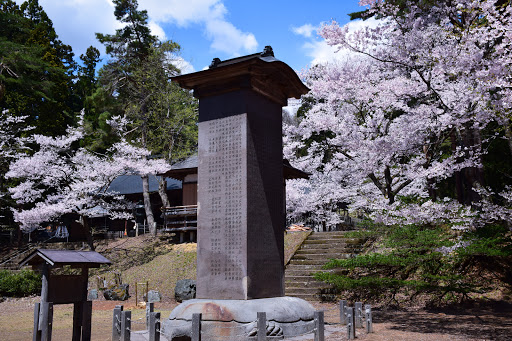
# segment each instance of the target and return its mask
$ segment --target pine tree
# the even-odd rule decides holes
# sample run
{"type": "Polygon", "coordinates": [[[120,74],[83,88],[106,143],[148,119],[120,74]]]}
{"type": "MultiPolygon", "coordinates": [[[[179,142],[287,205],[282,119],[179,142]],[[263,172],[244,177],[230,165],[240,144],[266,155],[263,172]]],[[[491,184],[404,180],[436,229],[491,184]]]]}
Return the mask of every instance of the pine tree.
{"type": "MultiPolygon", "coordinates": [[[[195,134],[196,112],[194,108],[195,102],[191,96],[170,82],[170,78],[179,72],[168,57],[178,53],[180,46],[173,41],[159,42],[156,36],[152,35],[149,29],[147,11],[138,9],[137,0],[114,0],[116,19],[126,25],[113,35],[97,33],[98,40],[105,45],[107,53],[113,58],[100,70],[99,83],[102,88],[94,95],[106,103],[115,95],[112,110],[121,109],[126,117],[133,122],[133,143],[157,153],[162,153],[168,161],[175,155],[187,155],[186,149],[195,147],[197,138],[195,134]],[[178,153],[176,146],[183,146],[178,153]]],[[[152,233],[156,235],[156,228],[149,198],[149,182],[147,176],[143,176],[143,191],[146,216],[152,233]]],[[[165,191],[160,191],[164,205],[168,204],[165,191]]]]}

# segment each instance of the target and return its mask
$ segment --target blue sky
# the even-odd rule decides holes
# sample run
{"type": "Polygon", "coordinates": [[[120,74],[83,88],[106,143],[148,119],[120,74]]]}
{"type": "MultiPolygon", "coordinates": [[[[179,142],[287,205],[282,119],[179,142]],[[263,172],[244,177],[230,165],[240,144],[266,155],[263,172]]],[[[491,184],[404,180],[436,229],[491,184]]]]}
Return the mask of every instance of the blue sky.
{"type": "MultiPolygon", "coordinates": [[[[341,24],[349,23],[348,13],[364,9],[358,6],[358,0],[272,0],[249,1],[245,0],[139,0],[139,8],[148,10],[152,32],[161,38],[174,40],[182,46],[181,56],[182,60],[181,66],[185,72],[198,71],[209,65],[214,57],[225,59],[261,51],[265,45],[271,45],[277,58],[285,62],[298,71],[312,64],[333,59],[333,50],[327,46],[317,34],[316,29],[324,23],[334,19],[341,24]]],[[[58,35],[63,42],[72,46],[77,58],[90,44],[98,47],[102,53],[102,58],[106,58],[102,45],[96,41],[94,32],[113,33],[119,26],[113,15],[114,8],[111,0],[38,0],[53,22],[58,35]]],[[[349,25],[357,27],[361,23],[354,22],[349,25]]],[[[16,0],[19,4],[24,1],[16,0]]]]}

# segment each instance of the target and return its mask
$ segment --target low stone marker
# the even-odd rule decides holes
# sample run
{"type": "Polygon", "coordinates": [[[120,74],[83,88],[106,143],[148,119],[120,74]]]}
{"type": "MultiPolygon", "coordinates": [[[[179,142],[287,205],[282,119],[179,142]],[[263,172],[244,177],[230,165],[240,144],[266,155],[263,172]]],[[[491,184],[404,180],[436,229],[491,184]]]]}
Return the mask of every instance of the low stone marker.
{"type": "Polygon", "coordinates": [[[347,309],[346,307],[347,317],[346,319],[347,323],[347,339],[351,340],[355,339],[356,335],[355,322],[354,308],[352,307],[348,307],[347,309]]]}
{"type": "Polygon", "coordinates": [[[121,338],[121,314],[123,310],[123,306],[121,305],[116,305],[113,311],[113,318],[112,337],[112,341],[119,341],[121,338]]]}
{"type": "Polygon", "coordinates": [[[121,335],[120,340],[123,341],[130,341],[131,335],[131,311],[122,311],[121,314],[121,335]]]}
{"type": "Polygon", "coordinates": [[[93,300],[98,299],[98,293],[97,289],[91,289],[90,291],[89,289],[88,296],[88,300],[93,300]]]}
{"type": "Polygon", "coordinates": [[[149,324],[149,341],[160,341],[160,316],[161,316],[160,312],[152,312],[150,313],[149,324]]]}
{"type": "Polygon", "coordinates": [[[258,312],[257,315],[257,341],[265,341],[267,340],[266,333],[266,327],[267,323],[266,314],[265,312],[258,312]]]}
{"type": "Polygon", "coordinates": [[[355,323],[355,328],[361,328],[363,325],[363,320],[362,303],[360,302],[356,302],[354,307],[355,323]]]}
{"type": "Polygon", "coordinates": [[[194,299],[196,296],[196,281],[195,281],[191,279],[185,279],[181,280],[178,280],[176,284],[175,291],[175,297],[176,301],[181,303],[182,302],[187,300],[194,299]]]}
{"type": "Polygon", "coordinates": [[[340,300],[339,304],[340,308],[340,323],[345,324],[346,322],[346,315],[347,301],[345,300],[340,300]]]}
{"type": "Polygon", "coordinates": [[[365,306],[365,318],[366,332],[369,333],[373,333],[373,323],[371,306],[372,305],[368,304],[366,305],[365,306]]]}
{"type": "Polygon", "coordinates": [[[147,294],[147,302],[160,302],[161,300],[161,295],[158,291],[154,290],[149,290],[147,294]]]}
{"type": "Polygon", "coordinates": [[[324,341],[324,312],[322,311],[315,311],[315,332],[314,341],[324,341]]]}

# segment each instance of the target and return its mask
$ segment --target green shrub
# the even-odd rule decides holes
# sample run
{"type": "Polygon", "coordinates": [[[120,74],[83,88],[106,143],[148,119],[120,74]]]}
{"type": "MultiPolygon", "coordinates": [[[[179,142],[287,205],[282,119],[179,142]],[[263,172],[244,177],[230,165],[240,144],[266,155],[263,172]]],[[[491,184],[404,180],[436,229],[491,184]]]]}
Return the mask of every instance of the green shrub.
{"type": "Polygon", "coordinates": [[[445,226],[424,226],[411,225],[386,227],[371,225],[367,231],[359,232],[360,235],[372,236],[373,250],[379,251],[359,255],[353,258],[330,260],[323,268],[329,271],[315,274],[316,279],[332,284],[339,290],[361,299],[386,297],[397,302],[397,293],[402,298],[412,299],[421,294],[429,295],[434,303],[448,300],[468,298],[470,293],[483,293],[491,291],[496,279],[500,280],[501,285],[512,285],[512,240],[510,230],[501,226],[486,226],[473,231],[457,233],[445,226]],[[349,272],[338,272],[332,269],[343,268],[349,272]]]}
{"type": "Polygon", "coordinates": [[[5,296],[16,297],[20,297],[27,296],[35,294],[39,294],[41,290],[41,276],[34,271],[24,269],[19,272],[13,272],[6,270],[0,270],[0,295],[5,296]]]}

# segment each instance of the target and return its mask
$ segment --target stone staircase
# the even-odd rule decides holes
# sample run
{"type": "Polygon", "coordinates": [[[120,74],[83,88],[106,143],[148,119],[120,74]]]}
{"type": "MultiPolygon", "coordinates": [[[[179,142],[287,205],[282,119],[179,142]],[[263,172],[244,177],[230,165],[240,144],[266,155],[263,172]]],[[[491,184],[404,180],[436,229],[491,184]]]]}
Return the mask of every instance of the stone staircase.
{"type": "Polygon", "coordinates": [[[19,270],[18,263],[34,249],[34,245],[27,245],[20,248],[11,248],[7,254],[0,259],[0,270],[19,270]]]}
{"type": "Polygon", "coordinates": [[[334,232],[312,232],[308,237],[294,255],[286,267],[285,272],[285,295],[301,298],[310,301],[329,300],[332,292],[332,287],[328,284],[315,280],[313,276],[314,272],[323,271],[322,266],[327,263],[330,259],[338,259],[349,258],[360,252],[365,239],[355,238],[349,238],[345,236],[348,231],[338,231],[334,232]]]}

